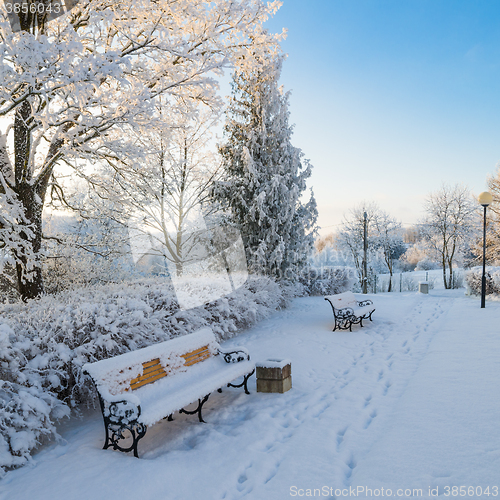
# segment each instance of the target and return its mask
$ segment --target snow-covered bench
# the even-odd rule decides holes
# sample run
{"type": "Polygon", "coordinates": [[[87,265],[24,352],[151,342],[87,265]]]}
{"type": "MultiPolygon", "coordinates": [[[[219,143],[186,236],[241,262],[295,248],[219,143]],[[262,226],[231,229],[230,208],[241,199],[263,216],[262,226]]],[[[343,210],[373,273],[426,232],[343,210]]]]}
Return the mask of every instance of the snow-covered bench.
{"type": "Polygon", "coordinates": [[[194,333],[104,360],[84,365],[83,370],[90,375],[98,391],[104,422],[106,435],[103,449],[111,448],[125,452],[133,450],[134,456],[138,457],[137,445],[139,440],[145,435],[148,427],[167,417],[172,421],[172,414],[176,411],[189,414],[198,414],[199,421],[203,422],[201,411],[210,394],[226,385],[232,387],[243,387],[248,395],[247,381],[256,369],[246,349],[237,348],[227,352],[222,351],[210,328],[204,328],[194,333]],[[186,410],[185,407],[198,400],[198,406],[195,410],[186,410]],[[242,376],[244,380],[238,384],[231,383],[242,376]]]}
{"type": "Polygon", "coordinates": [[[339,294],[327,296],[326,295],[325,300],[329,301],[332,307],[335,321],[334,331],[338,328],[352,331],[352,325],[358,323],[362,326],[362,319],[368,319],[372,321],[371,315],[376,310],[371,300],[358,301],[352,292],[345,292],[339,294]]]}

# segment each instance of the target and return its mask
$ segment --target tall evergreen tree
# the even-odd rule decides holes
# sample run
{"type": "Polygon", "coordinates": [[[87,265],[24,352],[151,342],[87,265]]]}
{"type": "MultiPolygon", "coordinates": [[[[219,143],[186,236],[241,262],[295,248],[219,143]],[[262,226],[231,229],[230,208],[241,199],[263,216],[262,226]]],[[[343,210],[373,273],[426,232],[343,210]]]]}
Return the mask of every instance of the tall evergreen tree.
{"type": "Polygon", "coordinates": [[[249,270],[287,279],[294,279],[313,249],[315,226],[317,215],[316,203],[312,191],[308,202],[304,202],[300,199],[306,188],[306,180],[310,177],[312,167],[301,151],[290,143],[293,129],[289,122],[289,92],[285,92],[278,84],[283,60],[283,56],[270,55],[248,62],[233,74],[232,93],[227,113],[224,144],[220,147],[225,175],[225,179],[214,186],[214,198],[230,211],[233,220],[240,229],[245,245],[249,270]]]}

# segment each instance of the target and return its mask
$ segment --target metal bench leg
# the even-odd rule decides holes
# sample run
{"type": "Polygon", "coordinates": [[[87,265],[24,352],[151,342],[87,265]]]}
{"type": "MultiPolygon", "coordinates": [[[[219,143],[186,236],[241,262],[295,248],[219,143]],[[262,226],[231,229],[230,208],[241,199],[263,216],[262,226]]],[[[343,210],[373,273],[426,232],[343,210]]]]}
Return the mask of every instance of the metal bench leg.
{"type": "Polygon", "coordinates": [[[146,435],[147,427],[143,423],[133,422],[129,424],[121,423],[122,424],[109,423],[106,426],[106,440],[103,449],[106,449],[110,447],[114,450],[125,452],[133,451],[134,457],[138,458],[138,442],[146,435]],[[132,443],[130,446],[126,447],[121,446],[120,441],[127,439],[126,435],[124,434],[127,430],[129,432],[132,438],[132,443]]]}
{"type": "Polygon", "coordinates": [[[99,394],[99,399],[103,417],[105,430],[105,441],[103,449],[108,449],[110,446],[114,450],[125,452],[133,451],[135,457],[138,458],[138,452],[137,447],[139,440],[143,438],[146,433],[147,429],[146,425],[138,421],[141,413],[141,408],[130,403],[125,400],[106,403],[99,394]],[[125,442],[130,441],[130,437],[133,443],[129,446],[121,446],[125,442]],[[126,420],[122,415],[127,415],[126,420]]]}
{"type": "Polygon", "coordinates": [[[207,423],[203,420],[202,415],[202,408],[205,403],[208,399],[210,395],[210,393],[209,393],[202,399],[198,399],[198,405],[197,409],[191,411],[191,410],[180,409],[178,413],[184,413],[189,415],[198,414],[199,421],[205,423],[207,423]]]}
{"type": "Polygon", "coordinates": [[[233,387],[235,388],[244,387],[245,392],[246,394],[250,394],[250,392],[248,390],[247,383],[249,378],[255,373],[255,368],[253,371],[248,374],[244,376],[244,381],[239,384],[228,383],[227,386],[228,387],[233,387]]]}
{"type": "Polygon", "coordinates": [[[246,394],[250,394],[250,392],[248,390],[247,383],[249,378],[255,373],[255,368],[252,372],[245,376],[244,383],[244,389],[246,394]]]}

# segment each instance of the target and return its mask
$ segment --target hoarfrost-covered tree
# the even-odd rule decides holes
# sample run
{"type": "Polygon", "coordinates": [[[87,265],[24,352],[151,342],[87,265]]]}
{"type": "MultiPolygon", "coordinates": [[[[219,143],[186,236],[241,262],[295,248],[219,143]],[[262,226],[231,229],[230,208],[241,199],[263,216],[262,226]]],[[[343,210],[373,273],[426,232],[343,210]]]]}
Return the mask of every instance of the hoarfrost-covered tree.
{"type": "Polygon", "coordinates": [[[375,230],[374,238],[375,240],[374,245],[381,253],[390,276],[388,289],[388,293],[392,291],[392,278],[394,271],[394,265],[396,261],[406,250],[403,240],[402,224],[393,217],[382,211],[380,211],[374,222],[375,230]]]}
{"type": "MultiPolygon", "coordinates": [[[[363,276],[364,246],[364,215],[366,211],[367,235],[367,247],[369,255],[379,253],[384,264],[383,270],[388,272],[392,278],[394,270],[394,263],[404,252],[403,236],[400,222],[382,210],[374,203],[364,202],[360,205],[350,210],[344,217],[341,230],[339,231],[335,240],[337,249],[350,255],[357,270],[361,287],[363,276]]],[[[392,279],[390,279],[388,292],[391,292],[392,279]]]]}
{"type": "Polygon", "coordinates": [[[54,293],[78,286],[102,284],[121,281],[133,277],[134,271],[130,249],[127,226],[115,220],[112,216],[112,211],[108,204],[108,200],[100,198],[97,194],[82,182],[70,187],[75,191],[66,193],[68,203],[73,207],[72,211],[65,210],[57,211],[58,206],[51,205],[51,210],[44,215],[43,226],[44,235],[43,244],[44,257],[43,262],[43,272],[46,293],[54,293]]]}
{"type": "MultiPolygon", "coordinates": [[[[487,218],[486,249],[486,259],[488,263],[493,263],[497,266],[500,261],[500,167],[497,167],[496,173],[488,178],[488,187],[493,196],[493,203],[488,207],[487,218]]],[[[477,263],[481,262],[482,256],[482,234],[480,238],[476,243],[474,250],[477,263]]]]}
{"type": "Polygon", "coordinates": [[[27,219],[14,191],[9,186],[0,175],[1,188],[0,193],[0,274],[3,276],[1,282],[7,285],[7,288],[16,289],[16,282],[11,279],[10,273],[6,272],[6,268],[10,267],[15,269],[16,264],[22,268],[22,276],[26,279],[30,279],[36,262],[36,256],[33,251],[32,245],[25,239],[33,237],[33,228],[27,219]]]}
{"type": "MultiPolygon", "coordinates": [[[[379,211],[378,206],[374,203],[364,202],[351,210],[344,216],[341,228],[338,233],[336,239],[336,243],[337,249],[350,255],[357,271],[361,288],[363,284],[364,243],[364,214],[366,211],[367,217],[366,217],[368,236],[369,232],[373,230],[372,225],[376,218],[379,211]]],[[[372,252],[374,248],[374,238],[368,237],[368,251],[372,252]]]]}
{"type": "Polygon", "coordinates": [[[141,155],[128,141],[127,127],[149,127],[154,116],[152,105],[156,98],[198,101],[217,106],[215,76],[238,59],[277,43],[279,37],[266,33],[261,24],[278,9],[279,2],[264,3],[260,0],[214,0],[208,3],[195,0],[127,0],[116,2],[105,0],[82,0],[67,14],[45,24],[38,16],[19,13],[20,31],[13,32],[4,11],[0,11],[0,157],[1,194],[7,189],[15,193],[14,203],[18,205],[18,234],[23,244],[10,250],[16,262],[18,284],[23,299],[39,296],[44,290],[41,268],[42,212],[48,194],[62,192],[54,176],[54,168],[64,164],[78,170],[82,177],[88,176],[88,161],[107,161],[118,169],[125,156],[141,155]],[[31,251],[35,257],[32,266],[27,265],[26,257],[31,251]]]}
{"type": "Polygon", "coordinates": [[[233,220],[241,232],[245,246],[249,268],[253,272],[265,273],[280,278],[295,279],[313,249],[315,226],[317,215],[316,203],[312,192],[308,201],[304,202],[302,198],[312,167],[301,151],[291,144],[292,127],[289,123],[289,94],[278,85],[283,59],[281,55],[270,53],[265,57],[257,55],[250,60],[244,60],[233,76],[232,91],[225,127],[225,140],[220,150],[223,160],[224,180],[216,183],[214,190],[214,198],[230,211],[233,220]]]}
{"type": "Polygon", "coordinates": [[[458,257],[468,246],[474,233],[478,227],[478,206],[467,187],[458,184],[453,186],[444,185],[437,191],[428,196],[425,207],[426,211],[426,216],[422,223],[422,231],[429,248],[437,255],[442,266],[444,287],[450,290],[453,286],[453,265],[458,257]]]}
{"type": "MultiPolygon", "coordinates": [[[[207,214],[204,204],[209,196],[209,191],[220,172],[220,158],[214,153],[213,130],[219,116],[208,107],[199,108],[195,114],[185,108],[180,112],[140,135],[138,140],[146,153],[140,160],[122,168],[115,175],[113,181],[117,195],[123,194],[117,206],[118,210],[114,217],[121,218],[125,215],[129,220],[124,223],[132,223],[136,240],[141,241],[152,257],[161,257],[168,267],[175,267],[176,276],[181,276],[185,266],[197,261],[201,230],[206,225],[203,216],[207,214]]],[[[156,104],[160,116],[172,111],[156,104]]]]}

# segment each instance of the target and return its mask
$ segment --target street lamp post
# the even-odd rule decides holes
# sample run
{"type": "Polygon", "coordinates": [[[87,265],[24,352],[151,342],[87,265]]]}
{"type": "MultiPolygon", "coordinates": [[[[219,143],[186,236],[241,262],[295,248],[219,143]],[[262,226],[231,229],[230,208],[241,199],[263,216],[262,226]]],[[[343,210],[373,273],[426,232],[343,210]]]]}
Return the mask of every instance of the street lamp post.
{"type": "Polygon", "coordinates": [[[363,214],[363,229],[364,233],[363,240],[363,249],[364,253],[363,262],[363,286],[362,293],[367,295],[367,252],[368,248],[367,231],[368,220],[367,219],[367,213],[366,210],[363,214]]]}
{"type": "Polygon", "coordinates": [[[481,308],[485,308],[486,282],[486,275],[485,271],[486,263],[486,211],[487,207],[491,204],[493,199],[491,193],[487,192],[482,192],[478,198],[479,204],[484,207],[483,226],[483,269],[482,274],[481,297],[481,308]]]}

